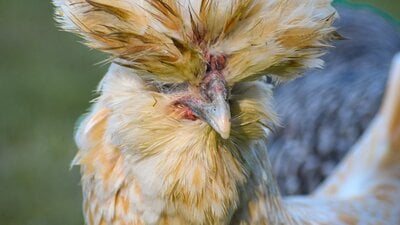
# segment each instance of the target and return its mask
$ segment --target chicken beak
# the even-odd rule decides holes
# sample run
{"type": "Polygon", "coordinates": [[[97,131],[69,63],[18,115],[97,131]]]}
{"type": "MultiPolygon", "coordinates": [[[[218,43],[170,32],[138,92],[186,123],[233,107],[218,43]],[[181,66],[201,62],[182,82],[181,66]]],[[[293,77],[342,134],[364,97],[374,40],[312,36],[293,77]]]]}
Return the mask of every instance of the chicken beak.
{"type": "Polygon", "coordinates": [[[207,121],[210,126],[224,139],[228,139],[230,135],[231,123],[231,118],[230,107],[227,101],[221,96],[215,99],[207,108],[205,115],[207,121]]]}

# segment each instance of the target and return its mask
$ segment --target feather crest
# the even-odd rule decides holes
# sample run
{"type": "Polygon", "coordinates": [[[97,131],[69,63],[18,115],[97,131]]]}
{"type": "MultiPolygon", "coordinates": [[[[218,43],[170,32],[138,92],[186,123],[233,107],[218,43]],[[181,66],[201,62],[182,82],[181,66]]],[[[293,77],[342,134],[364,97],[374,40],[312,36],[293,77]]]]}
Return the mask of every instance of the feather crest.
{"type": "Polygon", "coordinates": [[[229,0],[225,1],[209,0],[137,0],[54,0],[57,10],[57,19],[65,30],[77,33],[85,38],[88,46],[111,54],[114,62],[136,69],[142,77],[169,82],[189,82],[195,84],[199,83],[206,69],[206,54],[224,54],[227,58],[227,66],[223,72],[230,86],[237,82],[253,80],[263,75],[272,75],[282,80],[291,78],[303,69],[319,67],[323,64],[319,58],[331,40],[340,38],[332,26],[333,21],[337,16],[329,0],[229,0]]]}

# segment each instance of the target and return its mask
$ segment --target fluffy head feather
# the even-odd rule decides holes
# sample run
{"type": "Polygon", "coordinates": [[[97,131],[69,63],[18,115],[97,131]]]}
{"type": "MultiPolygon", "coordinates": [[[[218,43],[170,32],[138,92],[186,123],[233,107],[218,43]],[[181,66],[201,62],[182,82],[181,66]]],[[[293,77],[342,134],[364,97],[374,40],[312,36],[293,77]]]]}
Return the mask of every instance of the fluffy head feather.
{"type": "Polygon", "coordinates": [[[142,77],[168,82],[188,82],[198,85],[207,67],[207,55],[224,55],[227,59],[224,75],[230,87],[237,82],[257,79],[262,75],[270,75],[282,80],[290,78],[303,69],[319,67],[323,63],[318,58],[329,40],[340,37],[331,26],[336,14],[330,0],[229,0],[225,1],[211,0],[134,0],[54,0],[57,10],[57,17],[63,28],[79,34],[85,38],[88,46],[111,54],[114,61],[138,70],[142,77]]]}

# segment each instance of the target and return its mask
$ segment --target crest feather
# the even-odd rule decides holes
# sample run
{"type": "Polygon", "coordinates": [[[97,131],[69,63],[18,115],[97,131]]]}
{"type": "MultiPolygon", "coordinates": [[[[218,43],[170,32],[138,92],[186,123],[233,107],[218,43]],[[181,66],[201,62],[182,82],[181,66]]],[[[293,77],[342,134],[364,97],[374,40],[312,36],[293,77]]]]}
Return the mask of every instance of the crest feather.
{"type": "Polygon", "coordinates": [[[57,10],[57,19],[65,30],[80,34],[85,39],[88,46],[111,54],[114,62],[136,69],[141,76],[168,82],[182,82],[199,83],[206,69],[206,54],[223,54],[228,59],[224,74],[229,84],[256,79],[264,75],[272,75],[281,80],[291,78],[302,70],[321,66],[323,62],[319,58],[331,40],[340,38],[332,26],[333,21],[337,16],[330,0],[230,0],[223,1],[212,0],[96,0],[53,0],[57,10]]]}

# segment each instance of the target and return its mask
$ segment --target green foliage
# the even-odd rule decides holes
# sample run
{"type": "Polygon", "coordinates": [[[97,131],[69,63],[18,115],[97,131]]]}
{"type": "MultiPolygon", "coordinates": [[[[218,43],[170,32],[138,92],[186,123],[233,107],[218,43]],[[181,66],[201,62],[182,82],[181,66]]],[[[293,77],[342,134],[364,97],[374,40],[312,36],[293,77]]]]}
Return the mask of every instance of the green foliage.
{"type": "MultiPolygon", "coordinates": [[[[78,44],[78,38],[63,32],[59,32],[52,17],[52,5],[45,1],[23,1],[0,1],[0,104],[0,223],[10,225],[74,225],[83,224],[78,169],[69,170],[69,164],[77,150],[72,139],[75,121],[89,106],[89,101],[96,96],[92,92],[106,70],[106,66],[93,66],[105,57],[78,44]]],[[[379,4],[384,9],[388,9],[392,16],[400,18],[400,4],[396,4],[394,0],[371,0],[367,2],[379,4]]]]}

